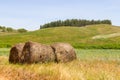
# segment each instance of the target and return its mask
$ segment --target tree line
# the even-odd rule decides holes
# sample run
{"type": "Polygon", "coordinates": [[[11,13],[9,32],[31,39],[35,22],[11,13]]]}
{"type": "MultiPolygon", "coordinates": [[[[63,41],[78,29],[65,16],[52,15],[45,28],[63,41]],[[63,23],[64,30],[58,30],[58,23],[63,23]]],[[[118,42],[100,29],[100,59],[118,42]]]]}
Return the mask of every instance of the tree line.
{"type": "Polygon", "coordinates": [[[19,33],[27,32],[27,30],[23,28],[17,29],[17,30],[10,27],[0,26],[0,32],[21,32],[19,33]]]}
{"type": "Polygon", "coordinates": [[[93,20],[79,19],[69,19],[62,21],[63,20],[54,21],[49,23],[43,24],[45,25],[40,25],[40,29],[45,28],[56,27],[65,26],[69,26],[80,27],[88,25],[99,24],[110,24],[111,26],[112,22],[111,24],[111,20],[106,20],[108,19],[104,20],[93,20]]]}

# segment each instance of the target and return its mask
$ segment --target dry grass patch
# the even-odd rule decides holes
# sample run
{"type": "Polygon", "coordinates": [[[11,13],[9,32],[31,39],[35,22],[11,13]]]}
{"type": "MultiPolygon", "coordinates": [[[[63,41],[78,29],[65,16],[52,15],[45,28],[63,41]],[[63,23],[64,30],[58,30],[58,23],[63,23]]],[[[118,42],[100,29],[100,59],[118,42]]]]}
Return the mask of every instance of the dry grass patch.
{"type": "Polygon", "coordinates": [[[108,38],[116,37],[120,36],[120,33],[115,33],[111,34],[103,35],[98,35],[91,38],[94,39],[100,39],[105,38],[103,39],[108,38]]]}
{"type": "Polygon", "coordinates": [[[3,79],[8,80],[120,80],[120,60],[118,59],[120,54],[119,55],[120,51],[118,50],[77,50],[77,53],[78,59],[71,62],[65,63],[59,63],[59,64],[50,62],[52,63],[36,64],[27,65],[29,64],[22,65],[20,64],[9,64],[8,60],[8,56],[0,56],[0,76],[1,80],[3,79]],[[104,57],[108,59],[102,59],[100,58],[105,58],[104,57]]]}
{"type": "Polygon", "coordinates": [[[60,64],[55,63],[51,63],[37,64],[33,64],[29,65],[25,64],[26,65],[15,64],[17,65],[7,63],[7,58],[4,58],[5,62],[6,60],[6,65],[5,63],[1,63],[0,66],[0,75],[1,75],[9,80],[120,80],[120,62],[116,61],[98,61],[100,60],[93,61],[81,60],[77,60],[67,63],[58,63],[60,64]]]}

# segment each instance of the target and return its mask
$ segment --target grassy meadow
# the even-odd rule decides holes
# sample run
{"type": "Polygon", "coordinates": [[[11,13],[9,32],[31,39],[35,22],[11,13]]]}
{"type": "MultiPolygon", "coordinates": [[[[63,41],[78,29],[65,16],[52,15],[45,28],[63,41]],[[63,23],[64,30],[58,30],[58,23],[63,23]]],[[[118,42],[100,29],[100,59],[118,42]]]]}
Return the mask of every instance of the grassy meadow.
{"type": "Polygon", "coordinates": [[[120,80],[120,50],[108,49],[107,50],[103,49],[76,49],[77,56],[77,60],[71,61],[73,62],[63,63],[58,63],[60,64],[54,63],[48,63],[40,64],[42,63],[28,65],[28,64],[23,65],[19,64],[11,64],[8,62],[9,48],[1,48],[0,51],[0,80],[2,79],[3,80],[120,80]]]}
{"type": "Polygon", "coordinates": [[[23,33],[1,33],[0,36],[0,47],[2,48],[6,47],[10,47],[15,44],[22,42],[31,41],[35,41],[41,43],[50,44],[56,42],[66,42],[72,44],[72,46],[76,48],[89,49],[120,49],[120,27],[104,24],[101,24],[97,25],[90,25],[83,27],[69,27],[71,26],[65,27],[60,27],[50,28],[42,29],[34,31],[23,33]]]}

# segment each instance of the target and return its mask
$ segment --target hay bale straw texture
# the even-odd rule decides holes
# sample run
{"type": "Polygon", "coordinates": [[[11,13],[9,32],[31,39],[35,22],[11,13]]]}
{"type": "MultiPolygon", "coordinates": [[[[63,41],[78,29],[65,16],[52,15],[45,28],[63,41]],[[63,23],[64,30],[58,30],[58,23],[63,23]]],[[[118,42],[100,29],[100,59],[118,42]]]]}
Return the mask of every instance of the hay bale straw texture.
{"type": "Polygon", "coordinates": [[[11,48],[9,58],[9,62],[11,63],[17,63],[21,62],[21,56],[24,45],[24,43],[20,43],[15,45],[11,48]]]}
{"type": "Polygon", "coordinates": [[[50,46],[54,49],[54,51],[56,58],[56,62],[68,62],[73,60],[76,59],[76,54],[74,49],[70,44],[66,43],[55,43],[50,46]]]}
{"type": "Polygon", "coordinates": [[[55,60],[55,56],[52,48],[51,47],[51,46],[46,45],[34,42],[29,42],[31,41],[27,42],[26,41],[24,48],[23,47],[22,58],[22,62],[25,63],[34,63],[43,62],[41,63],[46,62],[50,62],[55,60]]]}

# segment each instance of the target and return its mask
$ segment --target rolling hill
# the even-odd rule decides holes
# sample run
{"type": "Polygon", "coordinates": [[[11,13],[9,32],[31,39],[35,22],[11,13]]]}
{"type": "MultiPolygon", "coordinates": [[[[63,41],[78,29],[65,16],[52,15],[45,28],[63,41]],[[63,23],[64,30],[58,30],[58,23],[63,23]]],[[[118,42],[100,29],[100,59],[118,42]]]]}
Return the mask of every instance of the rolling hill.
{"type": "Polygon", "coordinates": [[[23,33],[17,33],[11,34],[13,33],[8,34],[2,33],[0,35],[0,47],[10,47],[15,44],[21,42],[31,41],[35,41],[41,43],[50,44],[56,42],[66,42],[71,44],[76,48],[98,48],[109,49],[107,48],[112,49],[119,49],[120,47],[120,27],[116,26],[109,25],[105,24],[101,24],[97,25],[90,25],[83,27],[62,27],[50,28],[42,29],[35,31],[23,33]]]}

